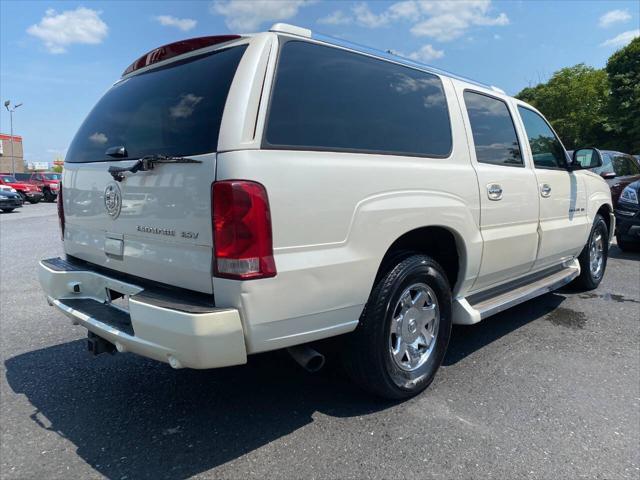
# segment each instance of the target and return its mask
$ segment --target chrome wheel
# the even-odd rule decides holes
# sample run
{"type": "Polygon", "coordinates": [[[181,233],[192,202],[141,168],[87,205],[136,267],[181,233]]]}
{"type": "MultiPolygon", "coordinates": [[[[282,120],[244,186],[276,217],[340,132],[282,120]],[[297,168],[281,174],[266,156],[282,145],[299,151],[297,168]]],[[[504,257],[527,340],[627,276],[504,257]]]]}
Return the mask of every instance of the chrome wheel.
{"type": "Polygon", "coordinates": [[[596,230],[593,235],[589,247],[590,253],[589,257],[590,265],[591,276],[598,279],[602,272],[604,260],[605,241],[601,230],[596,230]]]}
{"type": "Polygon", "coordinates": [[[437,298],[433,290],[424,283],[418,283],[410,286],[403,291],[393,311],[390,325],[389,340],[389,351],[396,366],[405,371],[414,371],[423,365],[430,357],[434,349],[438,332],[440,316],[437,298]]]}

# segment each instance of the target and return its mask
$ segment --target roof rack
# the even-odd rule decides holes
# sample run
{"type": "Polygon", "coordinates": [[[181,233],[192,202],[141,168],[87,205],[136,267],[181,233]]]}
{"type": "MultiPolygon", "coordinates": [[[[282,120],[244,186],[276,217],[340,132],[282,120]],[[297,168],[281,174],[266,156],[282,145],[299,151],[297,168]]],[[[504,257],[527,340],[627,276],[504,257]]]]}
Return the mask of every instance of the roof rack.
{"type": "Polygon", "coordinates": [[[284,23],[276,23],[268,30],[272,32],[282,33],[309,38],[325,43],[358,51],[363,53],[390,60],[407,66],[420,68],[436,74],[445,76],[466,82],[504,94],[503,90],[497,87],[458,75],[452,73],[445,70],[441,69],[406,58],[388,51],[387,52],[369,47],[345,40],[318,33],[313,32],[309,29],[304,28],[284,23]]]}

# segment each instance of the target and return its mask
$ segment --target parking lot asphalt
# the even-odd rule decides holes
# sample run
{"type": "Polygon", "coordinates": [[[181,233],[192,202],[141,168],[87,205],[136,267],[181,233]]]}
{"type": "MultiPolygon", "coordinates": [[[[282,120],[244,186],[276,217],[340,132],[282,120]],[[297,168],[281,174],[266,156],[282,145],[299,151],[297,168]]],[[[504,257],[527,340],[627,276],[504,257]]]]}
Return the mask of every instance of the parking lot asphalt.
{"type": "Polygon", "coordinates": [[[436,478],[567,478],[638,479],[640,475],[640,254],[625,254],[613,245],[605,280],[595,292],[581,293],[570,288],[535,299],[473,326],[455,327],[446,360],[430,389],[406,403],[386,403],[370,398],[352,385],[332,366],[315,375],[307,374],[280,352],[251,357],[248,365],[211,371],[172,370],[169,366],[129,354],[91,358],[86,351],[85,332],[47,305],[37,283],[37,260],[62,254],[55,204],[37,204],[0,216],[0,323],[2,368],[0,419],[1,427],[0,475],[3,479],[60,478],[166,479],[201,478],[436,478]]]}

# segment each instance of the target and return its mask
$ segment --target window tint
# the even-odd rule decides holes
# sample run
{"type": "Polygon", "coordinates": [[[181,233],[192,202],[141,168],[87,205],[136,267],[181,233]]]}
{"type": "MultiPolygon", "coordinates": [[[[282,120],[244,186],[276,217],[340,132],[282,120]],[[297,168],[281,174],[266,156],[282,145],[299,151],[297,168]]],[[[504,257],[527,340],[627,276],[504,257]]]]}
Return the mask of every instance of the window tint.
{"type": "Polygon", "coordinates": [[[545,120],[537,113],[529,109],[519,106],[518,109],[524,125],[532,153],[535,166],[541,168],[564,168],[566,165],[566,158],[564,149],[559,141],[545,120]]]}
{"type": "Polygon", "coordinates": [[[624,176],[635,175],[640,174],[640,169],[637,164],[632,157],[626,155],[614,154],[612,157],[613,170],[614,170],[617,176],[624,176]]]}
{"type": "Polygon", "coordinates": [[[465,91],[464,98],[472,130],[476,154],[478,162],[500,165],[513,166],[523,166],[521,153],[513,122],[507,106],[503,101],[477,93],[465,91]]]}
{"type": "Polygon", "coordinates": [[[361,151],[431,156],[447,156],[452,146],[449,116],[442,83],[437,76],[410,68],[334,48],[297,41],[289,41],[282,47],[275,84],[273,89],[265,140],[265,147],[299,147],[305,149],[361,151]]]}
{"type": "Polygon", "coordinates": [[[138,158],[145,155],[156,154],[179,156],[203,154],[216,151],[221,119],[229,88],[239,62],[247,46],[239,46],[190,58],[131,77],[114,85],[96,105],[80,128],[71,144],[66,158],[66,162],[81,162],[114,161],[105,155],[105,149],[115,146],[125,146],[129,158],[138,158]]]}

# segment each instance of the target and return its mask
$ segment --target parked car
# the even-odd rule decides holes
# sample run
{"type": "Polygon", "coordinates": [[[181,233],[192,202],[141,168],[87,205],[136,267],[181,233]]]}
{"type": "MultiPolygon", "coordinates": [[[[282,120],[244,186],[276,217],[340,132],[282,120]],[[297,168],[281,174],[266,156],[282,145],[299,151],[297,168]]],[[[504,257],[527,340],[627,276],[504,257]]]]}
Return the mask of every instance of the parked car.
{"type": "Polygon", "coordinates": [[[43,194],[39,187],[25,182],[19,182],[13,175],[6,173],[0,173],[0,184],[9,186],[15,189],[20,195],[24,201],[27,201],[32,204],[36,204],[42,200],[43,194]]]}
{"type": "Polygon", "coordinates": [[[163,46],[136,60],[94,107],[69,146],[58,207],[66,257],[42,260],[39,278],[50,304],[90,332],[89,345],[92,352],[132,352],[167,363],[174,368],[212,368],[246,363],[247,355],[285,347],[308,370],[320,368],[324,356],[308,343],[335,336],[348,373],[363,388],[383,397],[400,399],[415,395],[430,384],[445,355],[453,323],[470,324],[575,280],[580,287],[594,290],[603,279],[614,221],[610,190],[601,177],[587,170],[600,165],[600,157],[594,149],[579,150],[571,161],[554,131],[538,110],[498,89],[383,52],[368,49],[293,26],[277,24],[267,33],[197,38],[163,46]]]}
{"type": "Polygon", "coordinates": [[[619,247],[623,250],[638,249],[640,246],[640,179],[625,187],[620,196],[615,212],[617,221],[616,240],[619,247]]]}
{"type": "Polygon", "coordinates": [[[13,191],[4,188],[0,188],[0,210],[5,213],[12,212],[14,209],[22,207],[23,201],[20,195],[17,191],[13,191]]]}
{"type": "Polygon", "coordinates": [[[626,186],[640,178],[640,166],[633,156],[619,152],[606,150],[601,151],[602,159],[602,166],[591,169],[596,173],[606,180],[610,188],[614,207],[615,208],[619,197],[621,193],[626,186]]]}
{"type": "Polygon", "coordinates": [[[16,173],[15,176],[17,180],[35,185],[39,187],[43,193],[44,201],[49,202],[54,202],[57,197],[61,177],[61,173],[51,172],[36,172],[32,173],[16,173]]]}

